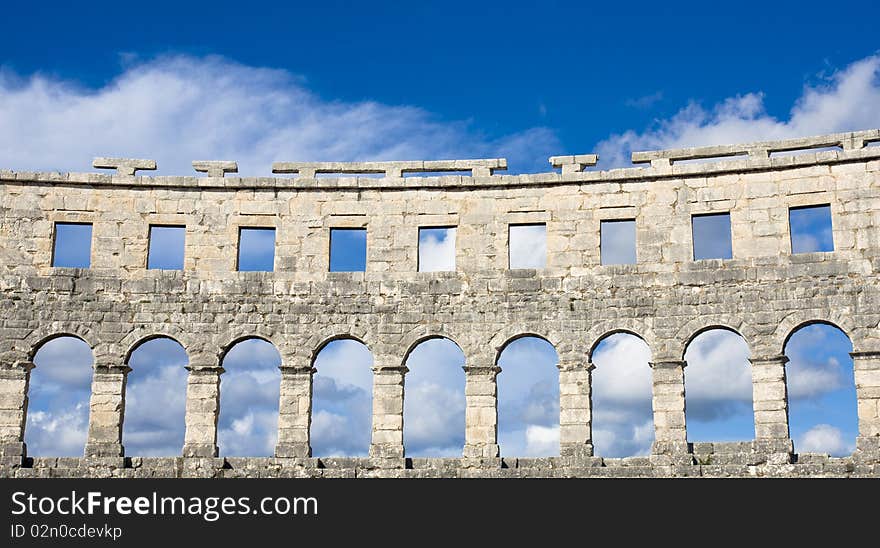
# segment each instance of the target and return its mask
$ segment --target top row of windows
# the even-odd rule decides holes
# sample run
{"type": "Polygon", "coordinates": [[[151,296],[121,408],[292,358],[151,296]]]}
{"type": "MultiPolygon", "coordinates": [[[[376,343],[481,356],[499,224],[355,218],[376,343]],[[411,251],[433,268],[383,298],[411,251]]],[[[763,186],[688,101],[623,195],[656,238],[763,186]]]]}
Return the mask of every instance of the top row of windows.
{"type": "MultiPolygon", "coordinates": [[[[788,211],[792,253],[833,251],[830,205],[823,205],[792,208],[788,211]]],[[[693,256],[695,260],[732,258],[730,213],[712,213],[692,216],[693,256]]],[[[90,267],[92,224],[57,222],[55,227],[52,266],[86,268],[90,267]]],[[[509,265],[510,269],[543,268],[546,263],[546,224],[511,224],[509,228],[509,265]]],[[[418,250],[418,271],[455,271],[455,227],[424,227],[419,229],[418,250]]],[[[330,228],[329,272],[366,271],[367,237],[365,228],[330,228]]],[[[600,260],[603,265],[637,263],[635,219],[600,221],[600,260]]],[[[185,226],[150,225],[147,269],[182,270],[184,265],[185,226]]],[[[274,270],[275,228],[242,227],[239,231],[237,271],[270,271],[274,270]]]]}

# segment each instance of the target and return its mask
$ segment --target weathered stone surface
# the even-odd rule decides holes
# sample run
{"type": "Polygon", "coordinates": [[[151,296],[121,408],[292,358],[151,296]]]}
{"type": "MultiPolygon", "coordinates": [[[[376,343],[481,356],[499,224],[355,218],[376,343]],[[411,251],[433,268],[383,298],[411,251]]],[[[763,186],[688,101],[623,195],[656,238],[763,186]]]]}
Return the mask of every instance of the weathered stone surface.
{"type": "Polygon", "coordinates": [[[204,163],[210,177],[132,177],[136,169],[153,169],[156,162],[103,159],[95,164],[120,170],[115,174],[0,173],[0,475],[27,477],[91,476],[136,477],[297,477],[880,476],[880,373],[880,147],[863,146],[880,138],[878,130],[794,140],[641,154],[634,158],[653,167],[581,171],[595,160],[589,155],[553,157],[562,173],[491,175],[507,165],[503,160],[296,164],[279,167],[300,177],[220,177],[232,165],[204,163]],[[845,460],[793,455],[788,429],[784,344],[795,328],[816,321],[839,325],[852,339],[860,425],[856,452],[845,460]],[[693,335],[710,326],[726,326],[741,333],[751,348],[756,439],[743,445],[687,443],[684,349],[693,335]],[[655,441],[651,456],[620,460],[593,456],[590,352],[604,336],[622,330],[642,336],[652,352],[655,441]],[[88,445],[83,458],[53,459],[28,456],[24,441],[31,361],[40,344],[60,333],[81,337],[92,347],[95,358],[88,445]],[[560,457],[545,459],[500,458],[497,436],[497,356],[509,341],[526,334],[547,338],[560,356],[560,457]],[[158,334],[176,338],[190,354],[185,443],[179,458],[124,458],[121,435],[125,406],[126,356],[141,342],[158,334]],[[419,342],[440,335],[456,341],[466,357],[466,443],[461,459],[406,459],[402,438],[407,352],[419,342]],[[369,459],[315,459],[310,457],[311,380],[316,352],[337,337],[362,340],[374,355],[373,433],[369,459]],[[218,459],[217,426],[221,356],[232,343],[252,335],[272,341],[283,359],[276,457],[260,459],[218,459]],[[831,204],[835,252],[792,255],[788,222],[789,207],[831,204]],[[691,215],[719,211],[730,212],[733,253],[731,260],[692,261],[691,215]],[[93,223],[92,262],[90,269],[51,268],[55,222],[93,223]],[[525,223],[546,223],[547,267],[537,270],[509,271],[508,226],[525,223]],[[360,227],[369,231],[366,273],[328,273],[330,227],[360,227]],[[236,272],[237,234],[241,226],[276,227],[275,272],[236,272]],[[456,226],[456,272],[417,272],[419,226],[456,226]],[[186,225],[184,271],[145,270],[149,225],[186,225]],[[635,218],[638,264],[609,266],[600,264],[599,222],[635,218]],[[406,171],[471,171],[473,176],[401,177],[406,171]],[[327,172],[382,172],[386,177],[311,178],[327,172]],[[773,152],[835,145],[841,150],[777,156],[773,152]],[[677,160],[743,154],[743,158],[690,164],[677,160]]]}

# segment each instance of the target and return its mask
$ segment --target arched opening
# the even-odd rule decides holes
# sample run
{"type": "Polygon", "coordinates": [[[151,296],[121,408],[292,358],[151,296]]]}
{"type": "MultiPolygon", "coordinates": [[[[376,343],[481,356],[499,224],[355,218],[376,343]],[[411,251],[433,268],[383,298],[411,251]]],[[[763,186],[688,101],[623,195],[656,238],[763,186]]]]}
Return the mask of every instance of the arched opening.
{"type": "Polygon", "coordinates": [[[167,337],[156,337],[140,343],[130,354],[126,364],[132,369],[127,376],[123,430],[123,443],[127,456],[180,456],[185,432],[185,412],[188,356],[183,347],[175,340],[167,337]]]}
{"type": "Polygon", "coordinates": [[[328,343],[321,348],[314,361],[313,408],[310,436],[313,455],[317,457],[356,457],[368,455],[371,441],[372,421],[372,355],[366,345],[354,339],[338,339],[328,343]]]}
{"type": "Polygon", "coordinates": [[[533,457],[559,455],[559,387],[558,356],[553,346],[544,339],[534,336],[525,336],[509,342],[500,353],[497,365],[502,369],[497,378],[498,394],[498,433],[502,456],[533,457]]]}
{"type": "Polygon", "coordinates": [[[595,367],[592,378],[593,424],[592,436],[595,454],[608,457],[623,457],[649,454],[654,437],[652,402],[652,374],[650,366],[651,352],[645,341],[632,333],[619,332],[603,337],[593,350],[591,361],[595,367]]]}
{"type": "Polygon", "coordinates": [[[26,420],[25,438],[28,454],[32,456],[83,456],[87,437],[89,416],[89,404],[94,360],[90,346],[79,338],[71,336],[61,336],[47,341],[38,348],[33,359],[35,366],[30,375],[28,410],[26,420]]]}
{"type": "Polygon", "coordinates": [[[688,344],[683,358],[688,362],[684,372],[686,403],[686,417],[688,441],[702,442],[749,441],[754,439],[754,415],[752,401],[753,391],[749,347],[743,337],[736,332],[722,327],[714,327],[698,333],[688,344]]]}
{"type": "Polygon", "coordinates": [[[222,366],[226,371],[221,375],[220,392],[220,409],[218,431],[218,442],[220,454],[226,456],[270,456],[274,454],[277,437],[279,402],[281,357],[274,345],[262,339],[248,338],[237,343],[228,350],[222,360],[222,366]]]}
{"type": "Polygon", "coordinates": [[[433,338],[419,343],[407,356],[406,365],[409,370],[406,376],[404,407],[404,441],[407,456],[418,457],[456,457],[461,456],[465,440],[465,374],[463,368],[466,358],[456,343],[446,338],[433,338]]]}
{"type": "Polygon", "coordinates": [[[790,361],[786,366],[786,373],[789,404],[789,418],[790,432],[796,453],[825,453],[835,456],[846,456],[854,451],[858,428],[857,400],[852,359],[848,353],[852,351],[851,341],[845,333],[835,326],[823,323],[814,323],[795,329],[786,341],[784,352],[790,361]]]}

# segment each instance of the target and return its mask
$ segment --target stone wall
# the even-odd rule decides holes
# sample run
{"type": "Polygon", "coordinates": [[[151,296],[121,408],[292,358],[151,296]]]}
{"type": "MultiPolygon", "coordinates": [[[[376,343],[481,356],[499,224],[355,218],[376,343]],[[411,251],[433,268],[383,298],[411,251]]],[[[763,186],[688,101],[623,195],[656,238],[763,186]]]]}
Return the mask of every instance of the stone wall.
{"type": "Polygon", "coordinates": [[[597,161],[593,155],[552,157],[551,164],[562,171],[530,175],[499,175],[505,160],[344,164],[284,163],[275,168],[294,177],[239,178],[232,162],[194,162],[206,177],[143,177],[136,170],[155,168],[155,162],[102,159],[95,166],[117,168],[117,174],[0,172],[0,476],[41,476],[313,476],[804,475],[879,475],[880,469],[880,149],[880,130],[787,141],[633,154],[652,167],[583,172],[597,161]],[[838,326],[852,339],[860,429],[856,452],[846,459],[793,454],[788,425],[784,343],[795,329],[818,321],[838,326]],[[684,349],[693,336],[713,326],[731,329],[743,335],[751,350],[756,440],[741,444],[689,444],[685,422],[684,349]],[[622,330],[642,337],[652,352],[656,440],[650,458],[604,459],[593,456],[591,426],[591,352],[603,337],[622,330]],[[500,351],[512,340],[525,335],[538,335],[553,344],[560,359],[561,457],[549,459],[502,459],[497,446],[496,378],[500,351]],[[45,341],[64,334],[79,337],[92,346],[95,362],[86,455],[80,459],[29,457],[24,442],[28,385],[34,354],[45,341]],[[163,335],[181,342],[189,356],[185,444],[180,458],[127,458],[121,443],[128,356],[141,342],[163,335]],[[373,443],[366,459],[311,459],[309,433],[314,356],[329,340],[351,337],[367,345],[374,357],[373,443]],[[422,340],[443,336],[458,344],[466,356],[466,445],[462,459],[406,459],[402,435],[407,353],[422,340]],[[218,459],[216,427],[222,355],[235,343],[253,336],[272,342],[283,359],[278,445],[274,459],[218,459]],[[791,254],[788,218],[790,207],[831,204],[834,252],[791,254]],[[693,261],[691,216],[710,212],[730,212],[733,259],[693,261]],[[93,223],[91,267],[87,270],[51,267],[54,223],[62,221],[93,223]],[[508,225],[546,222],[547,267],[536,271],[508,269],[508,225]],[[456,226],[456,272],[417,273],[418,227],[456,226]],[[183,271],[146,270],[149,225],[186,225],[185,262],[183,271]],[[367,272],[328,273],[330,227],[367,228],[367,272]],[[236,272],[238,230],[250,226],[276,228],[274,272],[236,272]],[[638,261],[633,265],[600,265],[600,220],[635,219],[638,261]],[[409,171],[471,171],[471,176],[403,177],[409,171]],[[381,172],[384,177],[316,177],[316,173],[344,173],[381,172]],[[833,146],[838,149],[778,156],[779,151],[833,146]],[[687,163],[681,160],[728,156],[734,159],[687,163]]]}

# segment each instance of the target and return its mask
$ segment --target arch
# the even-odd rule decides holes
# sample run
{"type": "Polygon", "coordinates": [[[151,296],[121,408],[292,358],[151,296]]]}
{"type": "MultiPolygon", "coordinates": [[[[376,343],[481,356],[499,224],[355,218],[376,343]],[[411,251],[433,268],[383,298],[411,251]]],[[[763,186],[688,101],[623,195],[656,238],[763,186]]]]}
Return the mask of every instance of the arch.
{"type": "Polygon", "coordinates": [[[185,368],[189,361],[189,357],[183,345],[176,339],[166,335],[152,334],[140,338],[130,349],[124,360],[130,368],[125,386],[125,417],[122,430],[123,443],[128,456],[175,456],[180,454],[184,439],[187,384],[188,373],[185,368]]]}
{"type": "Polygon", "coordinates": [[[131,356],[141,345],[152,340],[160,338],[165,338],[170,339],[176,342],[186,351],[188,355],[197,354],[201,351],[203,344],[201,344],[188,333],[174,324],[163,324],[159,327],[150,327],[144,326],[136,328],[131,331],[119,342],[119,346],[125,349],[124,359],[124,363],[128,364],[131,356]]]}
{"type": "Polygon", "coordinates": [[[460,457],[465,443],[465,414],[466,410],[465,389],[466,381],[464,368],[466,357],[460,346],[452,338],[436,335],[427,335],[419,338],[417,343],[408,349],[403,363],[408,369],[404,402],[403,440],[407,455],[415,457],[460,457]]]}
{"type": "Polygon", "coordinates": [[[55,339],[66,337],[72,337],[80,340],[88,345],[94,355],[96,348],[96,343],[92,342],[97,340],[95,334],[87,327],[81,325],[58,327],[53,324],[52,326],[35,330],[25,339],[28,359],[33,362],[36,355],[45,344],[55,339]]]}
{"type": "Polygon", "coordinates": [[[310,425],[310,438],[313,455],[317,457],[351,457],[368,455],[372,438],[373,400],[373,354],[363,340],[350,334],[325,336],[316,348],[312,363],[316,372],[313,378],[312,417],[310,425]]]}
{"type": "Polygon", "coordinates": [[[645,456],[649,454],[654,437],[652,370],[650,364],[652,358],[650,346],[641,336],[627,329],[616,329],[606,333],[591,347],[590,360],[595,366],[592,375],[592,438],[596,455],[611,457],[645,456]]]}
{"type": "Polygon", "coordinates": [[[354,341],[362,345],[372,352],[372,351],[365,341],[360,337],[346,333],[341,333],[343,334],[332,335],[320,341],[313,349],[310,360],[310,364],[314,367],[320,353],[329,345],[337,341],[345,341],[347,340],[354,341]]]}
{"type": "Polygon", "coordinates": [[[265,337],[258,334],[234,337],[231,344],[224,347],[220,363],[225,371],[220,380],[220,411],[218,425],[218,443],[222,456],[270,456],[274,454],[277,439],[281,380],[281,354],[278,347],[265,337]],[[241,345],[248,345],[253,348],[247,348],[241,345]]]}
{"type": "Polygon", "coordinates": [[[498,441],[504,456],[554,456],[559,454],[560,409],[559,362],[559,352],[546,338],[521,332],[503,342],[496,363],[502,369],[497,378],[498,409],[498,441]]]}
{"type": "Polygon", "coordinates": [[[283,356],[288,355],[288,347],[287,340],[277,332],[262,325],[245,325],[241,326],[236,326],[223,331],[214,337],[213,345],[217,352],[218,363],[222,363],[229,351],[237,345],[242,342],[253,339],[262,340],[272,345],[283,356]]]}
{"type": "Polygon", "coordinates": [[[787,334],[783,351],[789,361],[785,364],[788,402],[789,431],[796,452],[826,453],[836,457],[847,456],[853,452],[859,428],[858,406],[853,359],[850,355],[853,345],[851,337],[837,325],[826,320],[803,321],[787,334]]]}
{"type": "Polygon", "coordinates": [[[691,334],[685,339],[680,354],[682,360],[695,339],[707,332],[715,330],[719,330],[731,332],[737,335],[745,341],[747,347],[752,353],[752,347],[749,341],[750,339],[754,340],[754,333],[748,328],[741,324],[736,326],[722,322],[707,322],[698,320],[697,322],[692,321],[679,331],[679,340],[683,332],[691,334]]]}
{"type": "Polygon", "coordinates": [[[561,354],[560,347],[561,337],[548,333],[543,333],[538,329],[532,329],[520,327],[514,327],[501,330],[494,335],[490,343],[491,347],[495,349],[495,353],[493,363],[497,366],[503,352],[509,345],[517,340],[530,337],[540,339],[552,346],[557,353],[557,355],[561,354]]]}
{"type": "Polygon", "coordinates": [[[31,372],[27,395],[29,402],[25,418],[25,440],[31,454],[42,456],[82,456],[87,435],[93,367],[96,358],[92,347],[78,335],[61,334],[42,337],[31,359],[35,362],[36,366],[31,372]]]}
{"type": "Polygon", "coordinates": [[[738,330],[728,325],[721,325],[712,323],[697,329],[689,339],[682,357],[687,363],[684,372],[686,403],[685,407],[688,441],[705,442],[748,441],[755,438],[752,369],[749,359],[753,354],[746,340],[738,330]]]}
{"type": "Polygon", "coordinates": [[[618,335],[622,334],[631,335],[643,341],[650,351],[651,346],[648,342],[648,340],[636,331],[625,328],[616,328],[601,332],[603,333],[596,337],[591,337],[592,343],[588,351],[587,356],[589,362],[593,362],[593,357],[597,348],[610,337],[614,335],[618,335]]]}
{"type": "Polygon", "coordinates": [[[804,328],[815,325],[825,325],[836,329],[844,334],[852,342],[851,332],[832,321],[823,319],[813,319],[801,321],[789,329],[787,324],[783,329],[787,329],[780,349],[783,354],[793,335],[804,328]]]}
{"type": "Polygon", "coordinates": [[[406,365],[411,353],[419,346],[425,342],[433,340],[447,340],[453,343],[466,358],[467,355],[461,345],[450,335],[440,332],[429,331],[425,333],[421,333],[417,335],[408,337],[404,341],[402,347],[405,348],[401,365],[406,365]]]}
{"type": "Polygon", "coordinates": [[[167,339],[176,343],[186,351],[186,346],[179,340],[175,337],[162,333],[154,333],[142,337],[132,344],[128,346],[124,358],[124,362],[126,365],[130,365],[130,361],[133,354],[139,350],[144,344],[161,339],[167,339]]]}
{"type": "Polygon", "coordinates": [[[835,327],[848,336],[855,346],[858,339],[856,335],[857,327],[853,322],[851,315],[843,313],[835,308],[828,310],[794,311],[784,316],[778,323],[772,337],[773,343],[773,352],[783,353],[786,345],[792,334],[803,327],[814,324],[825,324],[835,327]]]}

